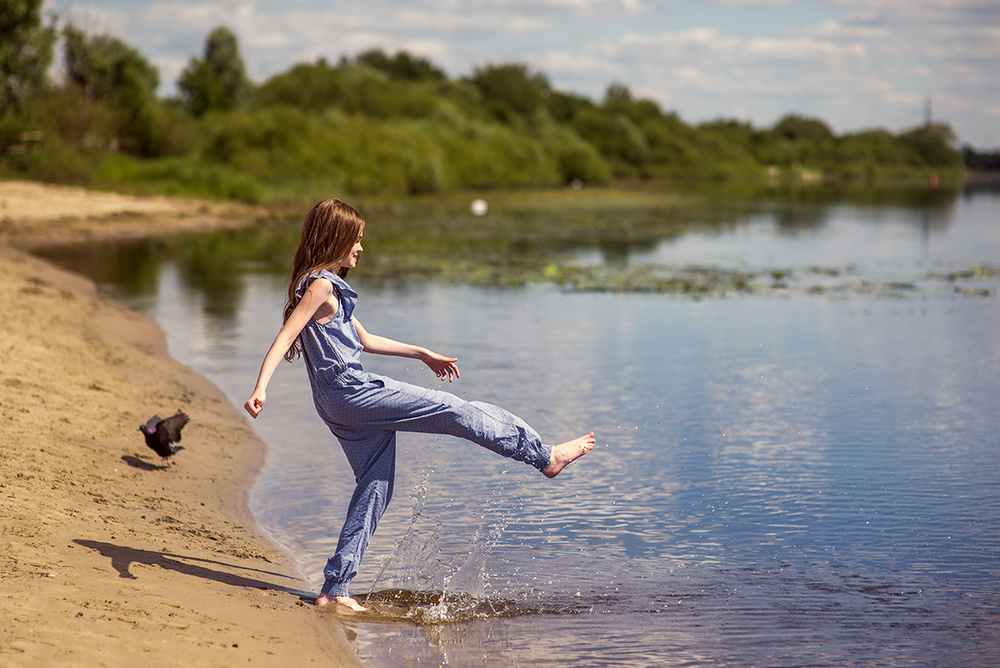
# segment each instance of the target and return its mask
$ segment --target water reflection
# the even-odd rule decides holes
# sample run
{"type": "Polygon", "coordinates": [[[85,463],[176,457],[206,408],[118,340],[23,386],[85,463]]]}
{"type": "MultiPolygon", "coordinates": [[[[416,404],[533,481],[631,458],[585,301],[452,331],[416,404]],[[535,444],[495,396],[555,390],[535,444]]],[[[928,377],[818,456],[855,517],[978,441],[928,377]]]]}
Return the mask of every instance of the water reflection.
{"type": "MultiPolygon", "coordinates": [[[[749,187],[717,187],[681,197],[673,193],[604,191],[497,194],[489,216],[471,219],[463,201],[437,199],[406,204],[362,203],[370,222],[366,235],[367,253],[358,273],[371,280],[414,277],[486,285],[519,285],[528,282],[566,282],[560,270],[597,265],[647,271],[646,266],[753,267],[767,274],[791,268],[821,268],[826,275],[840,275],[862,261],[911,260],[897,248],[896,236],[913,227],[919,230],[921,252],[912,259],[936,260],[932,247],[945,246],[935,255],[990,264],[1000,255],[1000,245],[988,213],[999,195],[993,190],[974,197],[956,190],[920,188],[870,189],[819,186],[798,189],[749,187]],[[958,207],[963,208],[964,232],[948,233],[958,207]],[[887,234],[886,226],[901,226],[887,234]],[[966,248],[950,248],[956,241],[966,248]]],[[[243,231],[108,243],[43,250],[42,255],[90,277],[125,300],[154,295],[162,262],[173,262],[184,285],[197,292],[207,315],[231,319],[243,304],[245,271],[284,277],[298,238],[298,220],[243,231]]],[[[689,282],[631,282],[639,289],[690,291],[689,282]]],[[[587,285],[627,290],[630,282],[610,273],[611,284],[602,286],[600,275],[589,276],[587,285]]]]}

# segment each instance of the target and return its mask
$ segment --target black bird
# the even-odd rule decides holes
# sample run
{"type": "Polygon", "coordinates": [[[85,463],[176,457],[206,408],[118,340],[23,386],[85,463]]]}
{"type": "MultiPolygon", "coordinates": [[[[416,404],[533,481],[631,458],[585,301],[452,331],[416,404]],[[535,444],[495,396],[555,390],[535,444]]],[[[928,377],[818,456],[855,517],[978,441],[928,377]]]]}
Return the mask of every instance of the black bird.
{"type": "Polygon", "coordinates": [[[169,458],[183,447],[170,445],[181,440],[181,430],[189,421],[188,417],[183,411],[175,415],[166,419],[162,419],[155,415],[150,418],[145,424],[138,427],[144,436],[146,445],[159,455],[168,467],[173,465],[169,458]]]}

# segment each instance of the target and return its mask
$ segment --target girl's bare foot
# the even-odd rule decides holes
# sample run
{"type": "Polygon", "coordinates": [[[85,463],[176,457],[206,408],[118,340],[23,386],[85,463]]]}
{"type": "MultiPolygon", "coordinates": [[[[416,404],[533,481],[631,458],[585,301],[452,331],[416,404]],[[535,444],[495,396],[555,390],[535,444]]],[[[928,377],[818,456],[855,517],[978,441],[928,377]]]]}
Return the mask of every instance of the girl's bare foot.
{"type": "Polygon", "coordinates": [[[354,598],[347,596],[330,596],[326,594],[321,594],[315,601],[316,607],[323,607],[332,601],[355,612],[364,612],[368,610],[357,602],[354,598]]]}
{"type": "Polygon", "coordinates": [[[595,444],[594,432],[590,432],[589,434],[561,444],[553,446],[550,460],[547,466],[543,471],[544,475],[549,478],[553,478],[567,465],[593,448],[595,444]]]}

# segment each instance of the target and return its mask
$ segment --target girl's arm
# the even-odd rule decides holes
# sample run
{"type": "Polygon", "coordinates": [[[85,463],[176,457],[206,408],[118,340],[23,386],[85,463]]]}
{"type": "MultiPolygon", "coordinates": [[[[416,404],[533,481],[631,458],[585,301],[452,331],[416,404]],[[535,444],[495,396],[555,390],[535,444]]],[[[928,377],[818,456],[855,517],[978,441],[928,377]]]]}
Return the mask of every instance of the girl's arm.
{"type": "Polygon", "coordinates": [[[459,370],[456,364],[457,358],[449,357],[439,354],[422,347],[400,342],[367,332],[360,322],[355,318],[353,322],[365,352],[384,355],[395,356],[417,359],[425,363],[443,381],[446,377],[450,383],[455,378],[460,378],[459,370]]]}
{"type": "Polygon", "coordinates": [[[328,279],[316,279],[311,283],[303,296],[283,326],[266,354],[261,367],[255,388],[251,396],[244,405],[245,410],[255,419],[262,410],[266,399],[266,388],[272,375],[284,356],[308,322],[325,303],[332,307],[334,314],[339,305],[336,300],[331,300],[333,293],[333,285],[328,279]]]}

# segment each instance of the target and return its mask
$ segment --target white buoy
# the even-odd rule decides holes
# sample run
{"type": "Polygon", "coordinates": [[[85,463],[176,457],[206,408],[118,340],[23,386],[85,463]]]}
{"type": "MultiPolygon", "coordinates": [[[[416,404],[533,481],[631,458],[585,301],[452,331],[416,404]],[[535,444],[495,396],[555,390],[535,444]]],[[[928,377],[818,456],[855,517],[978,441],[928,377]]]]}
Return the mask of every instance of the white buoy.
{"type": "Polygon", "coordinates": [[[488,211],[488,206],[487,202],[483,199],[476,199],[472,201],[470,208],[472,214],[476,216],[481,216],[485,215],[488,211]]]}

